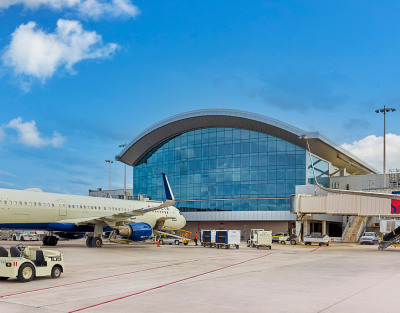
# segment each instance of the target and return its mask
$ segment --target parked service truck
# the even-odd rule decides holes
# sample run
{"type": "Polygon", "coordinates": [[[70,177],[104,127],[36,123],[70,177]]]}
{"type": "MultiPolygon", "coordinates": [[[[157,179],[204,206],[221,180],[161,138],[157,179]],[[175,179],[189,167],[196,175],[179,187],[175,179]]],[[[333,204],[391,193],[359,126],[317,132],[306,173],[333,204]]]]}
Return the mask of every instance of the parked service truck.
{"type": "Polygon", "coordinates": [[[249,247],[257,247],[258,250],[261,247],[266,247],[270,249],[271,249],[273,235],[272,237],[272,231],[266,231],[263,229],[251,229],[250,238],[247,243],[248,248],[249,247]]]}

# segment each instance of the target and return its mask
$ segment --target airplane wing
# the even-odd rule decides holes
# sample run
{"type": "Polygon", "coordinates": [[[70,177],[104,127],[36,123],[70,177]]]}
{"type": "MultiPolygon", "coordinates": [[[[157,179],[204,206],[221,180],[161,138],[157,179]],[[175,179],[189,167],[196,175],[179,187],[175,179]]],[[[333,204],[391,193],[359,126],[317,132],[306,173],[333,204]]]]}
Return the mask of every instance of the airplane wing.
{"type": "MultiPolygon", "coordinates": [[[[92,225],[100,223],[105,223],[112,227],[112,226],[116,226],[119,222],[127,221],[130,217],[136,216],[140,216],[146,213],[174,205],[175,199],[168,181],[167,177],[163,172],[163,178],[166,195],[166,200],[160,204],[155,206],[149,207],[145,207],[132,210],[127,212],[123,212],[110,215],[103,216],[63,220],[56,223],[63,223],[61,224],[73,223],[78,226],[85,225],[92,225]]],[[[147,204],[149,202],[143,202],[143,204],[147,204]]]]}

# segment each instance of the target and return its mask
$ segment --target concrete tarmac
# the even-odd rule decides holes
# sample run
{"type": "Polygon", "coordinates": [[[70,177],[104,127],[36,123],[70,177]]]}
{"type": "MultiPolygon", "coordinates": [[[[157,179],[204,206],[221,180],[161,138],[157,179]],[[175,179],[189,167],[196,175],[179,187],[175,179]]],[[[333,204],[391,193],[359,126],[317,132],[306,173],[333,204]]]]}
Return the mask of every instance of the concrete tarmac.
{"type": "MultiPolygon", "coordinates": [[[[243,243],[239,249],[220,249],[196,246],[192,242],[187,246],[166,245],[158,247],[153,242],[122,244],[105,243],[101,249],[86,248],[84,240],[72,241],[62,241],[55,247],[47,248],[61,251],[65,258],[66,269],[60,279],[38,278],[28,283],[21,283],[14,279],[0,282],[0,312],[28,312],[32,313],[63,312],[176,312],[280,312],[313,313],[354,312],[373,313],[387,311],[396,312],[398,296],[397,281],[400,277],[399,263],[400,249],[391,248],[378,252],[377,247],[352,244],[332,244],[328,247],[274,244],[271,250],[248,248],[243,243]]],[[[8,250],[15,242],[4,241],[0,243],[8,250]]],[[[37,245],[31,241],[25,245],[37,245]]]]}

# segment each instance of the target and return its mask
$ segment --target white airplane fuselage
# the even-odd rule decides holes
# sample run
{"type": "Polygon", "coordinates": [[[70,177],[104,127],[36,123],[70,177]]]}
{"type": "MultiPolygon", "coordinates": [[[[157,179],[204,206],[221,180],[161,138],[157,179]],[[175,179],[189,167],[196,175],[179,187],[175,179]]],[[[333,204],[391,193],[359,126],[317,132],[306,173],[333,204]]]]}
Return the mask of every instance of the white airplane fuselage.
{"type": "MultiPolygon", "coordinates": [[[[108,198],[98,198],[94,197],[42,192],[41,190],[22,190],[0,189],[0,228],[15,229],[51,230],[51,224],[56,223],[62,223],[63,220],[75,220],[108,216],[113,216],[138,209],[153,206],[163,202],[149,202],[130,200],[124,200],[108,198]]],[[[130,223],[139,222],[147,223],[153,228],[159,219],[165,219],[164,226],[176,228],[182,228],[186,225],[186,221],[177,208],[171,206],[140,215],[126,218],[130,223]]]]}

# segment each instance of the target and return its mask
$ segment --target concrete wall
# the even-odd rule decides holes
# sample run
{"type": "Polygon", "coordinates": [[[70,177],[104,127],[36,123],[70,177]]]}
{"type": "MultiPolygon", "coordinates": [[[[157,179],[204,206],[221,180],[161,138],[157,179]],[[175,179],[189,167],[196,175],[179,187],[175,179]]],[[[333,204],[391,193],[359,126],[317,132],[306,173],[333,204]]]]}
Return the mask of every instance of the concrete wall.
{"type": "Polygon", "coordinates": [[[386,174],[386,186],[384,186],[384,174],[371,174],[369,175],[363,175],[341,176],[336,176],[330,177],[330,188],[332,188],[332,183],[337,182],[339,183],[339,189],[346,189],[347,183],[349,186],[349,190],[366,190],[381,189],[388,188],[389,184],[389,174],[386,174]]]}

